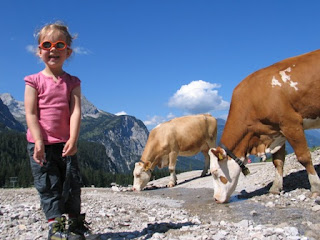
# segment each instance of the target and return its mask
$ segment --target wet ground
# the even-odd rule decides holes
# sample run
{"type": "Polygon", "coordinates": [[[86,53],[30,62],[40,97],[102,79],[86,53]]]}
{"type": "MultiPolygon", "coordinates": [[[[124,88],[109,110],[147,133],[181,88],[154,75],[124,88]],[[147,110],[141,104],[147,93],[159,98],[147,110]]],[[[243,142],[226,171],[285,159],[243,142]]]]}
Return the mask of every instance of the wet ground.
{"type": "MultiPolygon", "coordinates": [[[[242,193],[236,192],[232,195],[230,203],[224,204],[218,204],[213,201],[213,188],[197,188],[183,187],[184,183],[187,186],[185,182],[174,188],[160,188],[152,190],[144,190],[143,194],[152,196],[156,195],[176,200],[181,200],[183,203],[183,208],[187,210],[194,215],[197,215],[204,223],[214,221],[240,222],[242,220],[251,220],[256,224],[266,225],[271,224],[276,226],[287,225],[294,226],[298,228],[300,232],[310,231],[309,227],[310,223],[315,224],[320,224],[320,211],[314,211],[310,208],[315,205],[314,199],[309,198],[310,194],[310,186],[308,182],[307,176],[305,171],[299,171],[289,175],[284,178],[284,187],[286,191],[279,195],[268,194],[272,182],[251,192],[242,191],[242,193]],[[306,196],[305,200],[302,196],[306,196]]],[[[315,166],[320,176],[320,165],[315,166]]],[[[195,178],[190,181],[200,180],[200,178],[195,178]]]]}

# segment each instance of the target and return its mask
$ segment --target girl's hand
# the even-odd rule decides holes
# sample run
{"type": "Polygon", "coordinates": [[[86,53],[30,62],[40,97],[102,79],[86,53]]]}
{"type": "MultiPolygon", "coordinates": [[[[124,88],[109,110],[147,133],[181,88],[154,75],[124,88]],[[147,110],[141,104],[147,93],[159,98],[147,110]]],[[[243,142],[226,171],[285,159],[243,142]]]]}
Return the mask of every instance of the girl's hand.
{"type": "Polygon", "coordinates": [[[43,141],[36,141],[35,144],[33,157],[34,161],[40,165],[41,166],[43,166],[43,163],[47,162],[46,161],[44,151],[45,153],[45,147],[43,141]]]}
{"type": "Polygon", "coordinates": [[[77,150],[77,147],[75,143],[69,140],[68,140],[65,145],[62,152],[62,157],[68,156],[72,156],[76,154],[77,150]]]}

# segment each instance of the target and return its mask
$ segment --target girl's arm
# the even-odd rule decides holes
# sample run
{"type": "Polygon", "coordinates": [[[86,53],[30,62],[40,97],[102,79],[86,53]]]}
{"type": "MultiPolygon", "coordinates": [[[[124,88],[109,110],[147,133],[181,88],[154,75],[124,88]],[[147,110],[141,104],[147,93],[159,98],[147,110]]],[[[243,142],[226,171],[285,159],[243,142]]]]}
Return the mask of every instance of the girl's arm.
{"type": "Polygon", "coordinates": [[[70,137],[65,146],[63,150],[62,156],[70,156],[74,155],[77,151],[77,143],[79,135],[80,130],[81,114],[81,90],[80,86],[78,86],[71,92],[70,113],[71,114],[70,119],[70,137]]]}
{"type": "Polygon", "coordinates": [[[44,157],[45,148],[42,137],[38,119],[37,100],[37,90],[34,88],[26,84],[25,89],[25,98],[24,102],[25,104],[26,120],[29,131],[30,130],[32,137],[34,140],[35,145],[33,157],[35,161],[36,162],[42,166],[45,161],[45,155],[44,157]]]}

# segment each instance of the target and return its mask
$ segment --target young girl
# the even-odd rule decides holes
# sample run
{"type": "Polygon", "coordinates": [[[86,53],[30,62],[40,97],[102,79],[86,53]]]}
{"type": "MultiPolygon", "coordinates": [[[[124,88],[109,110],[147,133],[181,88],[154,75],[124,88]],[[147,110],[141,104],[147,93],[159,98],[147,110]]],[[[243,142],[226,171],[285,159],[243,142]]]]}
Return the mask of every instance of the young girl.
{"type": "Polygon", "coordinates": [[[73,38],[68,31],[68,27],[60,23],[55,23],[44,26],[38,33],[38,55],[44,63],[45,67],[41,72],[31,75],[25,77],[25,103],[26,119],[28,127],[27,133],[28,147],[28,151],[30,158],[31,167],[34,179],[34,184],[40,196],[42,208],[49,223],[49,228],[48,239],[82,239],[88,230],[84,220],[84,214],[80,214],[81,194],[81,182],[77,158],[76,156],[81,117],[81,97],[80,80],[76,77],[70,75],[63,70],[64,61],[69,58],[72,52],[71,45],[73,38]],[[69,216],[69,226],[66,231],[64,212],[69,216]]]}

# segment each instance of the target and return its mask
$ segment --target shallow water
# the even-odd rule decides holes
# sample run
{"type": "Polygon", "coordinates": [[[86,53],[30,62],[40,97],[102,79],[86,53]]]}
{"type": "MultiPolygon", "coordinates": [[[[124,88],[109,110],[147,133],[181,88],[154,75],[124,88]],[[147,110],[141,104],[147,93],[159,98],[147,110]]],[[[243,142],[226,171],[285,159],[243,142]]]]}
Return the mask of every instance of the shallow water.
{"type": "Polygon", "coordinates": [[[243,197],[240,193],[236,193],[231,197],[231,201],[226,204],[218,204],[213,201],[213,189],[205,188],[189,189],[191,188],[172,188],[170,189],[164,188],[148,191],[144,191],[144,194],[151,196],[156,195],[176,200],[181,200],[184,202],[182,207],[192,213],[192,215],[197,216],[205,223],[209,223],[212,221],[222,221],[222,220],[236,223],[242,220],[252,220],[256,225],[260,224],[265,225],[269,224],[276,225],[280,225],[284,223],[288,225],[297,227],[302,234],[308,229],[306,225],[308,221],[314,223],[320,223],[320,216],[319,212],[313,212],[309,209],[292,205],[284,207],[275,206],[273,207],[269,207],[262,205],[273,200],[268,198],[268,195],[265,188],[260,191],[266,192],[262,200],[259,202],[252,201],[248,198],[243,197]]]}

